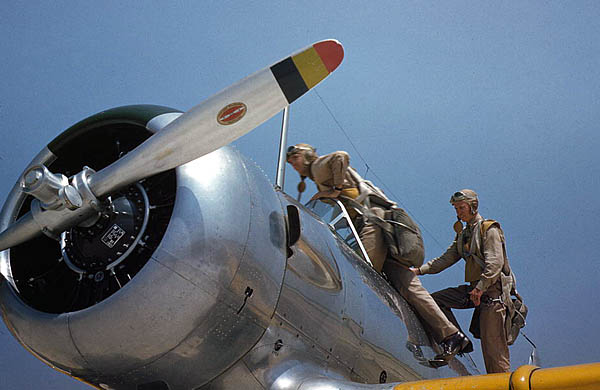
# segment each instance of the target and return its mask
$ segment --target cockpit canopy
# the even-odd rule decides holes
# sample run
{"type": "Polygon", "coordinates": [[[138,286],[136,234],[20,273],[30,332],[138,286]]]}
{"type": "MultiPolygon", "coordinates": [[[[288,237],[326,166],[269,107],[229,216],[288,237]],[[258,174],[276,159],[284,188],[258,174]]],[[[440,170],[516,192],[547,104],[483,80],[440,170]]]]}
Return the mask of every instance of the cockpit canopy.
{"type": "Polygon", "coordinates": [[[329,225],[332,231],[353,250],[361,258],[369,264],[372,264],[358,235],[356,229],[348,212],[342,203],[336,199],[315,199],[306,204],[307,208],[319,216],[322,221],[329,225]]]}

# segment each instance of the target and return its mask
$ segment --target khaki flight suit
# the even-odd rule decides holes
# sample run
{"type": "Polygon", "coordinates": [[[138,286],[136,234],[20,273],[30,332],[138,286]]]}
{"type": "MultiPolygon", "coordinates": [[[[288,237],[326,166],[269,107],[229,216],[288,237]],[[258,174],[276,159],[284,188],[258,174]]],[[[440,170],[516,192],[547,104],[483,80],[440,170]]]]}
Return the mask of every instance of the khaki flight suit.
{"type": "Polygon", "coordinates": [[[420,267],[421,274],[433,274],[438,273],[458,262],[461,258],[465,258],[465,280],[470,285],[464,285],[435,292],[432,296],[452,323],[459,327],[458,322],[450,309],[461,309],[476,308],[470,298],[469,294],[475,287],[482,291],[481,304],[474,311],[471,329],[476,337],[480,336],[483,356],[487,373],[500,373],[510,371],[510,359],[505,329],[506,308],[501,301],[502,287],[500,275],[504,267],[509,267],[505,259],[500,229],[496,226],[491,226],[482,239],[480,235],[480,224],[485,220],[478,213],[473,219],[457,236],[455,240],[442,256],[433,259],[420,267]],[[475,255],[484,261],[485,267],[481,267],[471,254],[475,255]]]}
{"type": "MultiPolygon", "coordinates": [[[[387,248],[381,228],[374,223],[367,220],[358,233],[374,269],[378,272],[384,271],[394,288],[412,305],[431,331],[435,340],[439,343],[447,337],[458,332],[458,327],[448,320],[427,290],[423,287],[418,277],[407,268],[392,260],[386,262],[387,248]]],[[[349,163],[349,154],[343,151],[339,151],[319,157],[310,165],[309,176],[316,184],[320,191],[327,191],[334,187],[342,188],[341,194],[348,197],[355,198],[359,195],[357,183],[348,171],[349,163]]],[[[373,204],[369,210],[380,218],[384,218],[384,208],[373,204]]],[[[358,214],[352,208],[346,206],[352,218],[358,214]]]]}

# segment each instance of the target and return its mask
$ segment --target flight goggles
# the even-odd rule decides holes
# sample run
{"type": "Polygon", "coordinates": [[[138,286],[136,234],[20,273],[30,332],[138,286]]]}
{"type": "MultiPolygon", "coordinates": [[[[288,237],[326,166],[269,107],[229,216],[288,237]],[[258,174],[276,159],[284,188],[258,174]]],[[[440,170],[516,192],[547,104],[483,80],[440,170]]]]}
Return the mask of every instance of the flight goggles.
{"type": "Polygon", "coordinates": [[[300,146],[292,145],[294,146],[288,146],[286,156],[288,160],[293,154],[300,153],[303,151],[310,151],[314,149],[308,147],[300,146]]]}
{"type": "Polygon", "coordinates": [[[463,201],[468,201],[466,202],[472,201],[477,199],[477,195],[472,191],[468,190],[469,191],[463,192],[464,190],[463,191],[459,191],[454,193],[451,197],[450,199],[450,203],[453,204],[456,202],[463,201]]]}
{"type": "Polygon", "coordinates": [[[453,194],[450,200],[451,203],[460,201],[464,201],[467,200],[467,196],[462,192],[458,191],[453,194]]]}

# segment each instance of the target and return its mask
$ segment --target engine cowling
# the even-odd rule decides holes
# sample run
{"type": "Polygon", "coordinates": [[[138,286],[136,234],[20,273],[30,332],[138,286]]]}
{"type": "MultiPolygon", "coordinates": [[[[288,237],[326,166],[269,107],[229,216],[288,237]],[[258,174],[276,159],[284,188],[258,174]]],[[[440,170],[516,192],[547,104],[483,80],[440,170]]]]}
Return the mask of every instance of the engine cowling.
{"type": "MultiPolygon", "coordinates": [[[[241,358],[262,336],[273,314],[281,288],[286,259],[284,218],[280,202],[262,171],[232,147],[225,147],[180,167],[140,181],[111,194],[104,200],[104,209],[81,225],[68,230],[55,239],[43,236],[0,253],[0,265],[6,280],[0,284],[0,303],[5,321],[17,339],[29,350],[50,365],[105,389],[139,389],[196,388],[217,376],[241,358]]],[[[45,164],[51,171],[71,176],[87,166],[97,171],[122,156],[178,115],[177,111],[166,107],[145,105],[120,107],[97,114],[71,127],[53,141],[31,162],[45,164]]],[[[0,221],[2,229],[28,211],[31,199],[15,188],[5,204],[0,221]]]]}

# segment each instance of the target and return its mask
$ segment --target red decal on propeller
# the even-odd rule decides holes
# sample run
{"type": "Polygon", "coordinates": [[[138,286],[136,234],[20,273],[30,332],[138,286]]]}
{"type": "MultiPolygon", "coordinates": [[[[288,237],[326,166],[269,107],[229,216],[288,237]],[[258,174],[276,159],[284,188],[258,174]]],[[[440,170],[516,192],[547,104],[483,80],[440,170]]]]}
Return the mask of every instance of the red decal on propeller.
{"type": "Polygon", "coordinates": [[[229,104],[219,111],[217,118],[218,123],[225,125],[229,125],[233,124],[237,122],[243,118],[247,110],[246,104],[240,102],[237,102],[229,104]]]}

